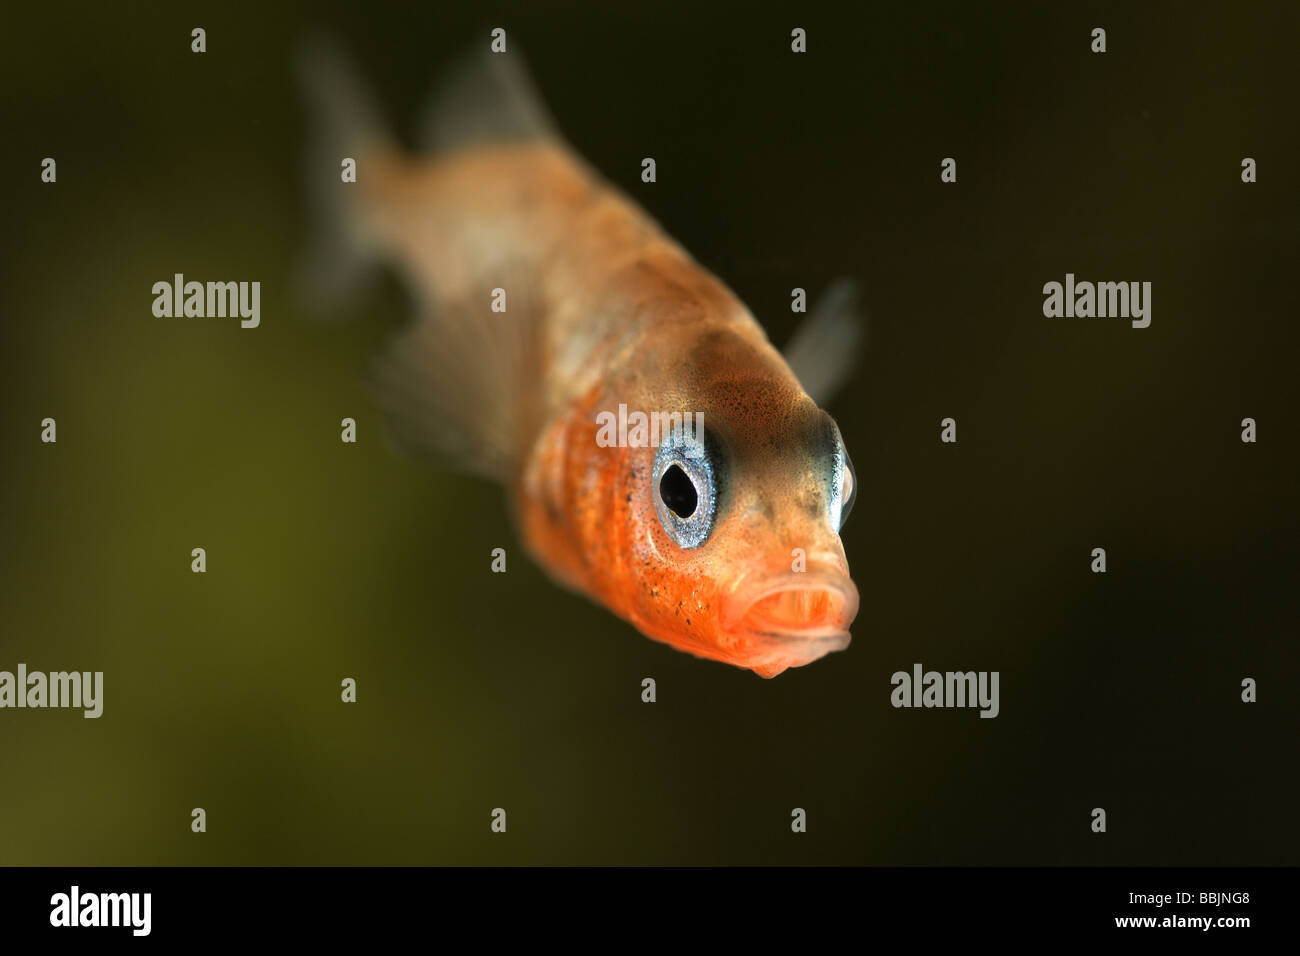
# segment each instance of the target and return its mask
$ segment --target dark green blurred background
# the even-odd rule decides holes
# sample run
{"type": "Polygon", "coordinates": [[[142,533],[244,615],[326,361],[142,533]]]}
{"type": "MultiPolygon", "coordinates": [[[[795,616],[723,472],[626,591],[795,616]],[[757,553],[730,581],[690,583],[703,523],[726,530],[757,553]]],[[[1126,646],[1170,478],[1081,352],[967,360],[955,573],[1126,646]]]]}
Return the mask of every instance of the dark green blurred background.
{"type": "Polygon", "coordinates": [[[72,711],[0,710],[0,863],[1297,863],[1297,310],[1295,5],[854,5],[708,13],[697,6],[528,4],[526,8],[337,3],[329,7],[18,5],[3,29],[4,206],[0,402],[0,668],[104,670],[105,712],[97,722],[72,711]],[[567,138],[742,296],[779,344],[791,331],[790,290],[857,276],[873,316],[862,372],[833,407],[859,471],[859,501],[843,537],[864,600],[849,650],[773,680],[673,652],[550,583],[519,549],[499,489],[393,458],[362,380],[372,354],[408,313],[392,276],[339,321],[319,322],[294,297],[294,268],[306,237],[301,182],[303,117],[289,69],[294,39],[322,24],[345,38],[404,132],[442,65],[501,25],[525,55],[567,138]],[[262,327],[248,332],[231,319],[155,319],[150,286],[177,271],[197,280],[261,280],[262,327]],[[1153,324],[1043,318],[1041,286],[1071,271],[1083,279],[1152,281],[1153,324]],[[889,675],[912,666],[1001,671],[1001,712],[891,709],[889,675]],[[959,445],[939,444],[942,417],[958,419],[959,445]],[[341,417],[358,419],[360,444],[339,442],[341,417]],[[959,183],[940,185],[939,161],[957,157],[959,183]],[[809,53],[789,53],[791,27],[808,29],[809,53]],[[489,573],[489,552],[508,548],[509,574],[489,573]],[[1243,416],[1259,421],[1258,445],[1238,441],[1243,416]],[[1088,52],[1092,27],[1107,28],[1109,53],[1088,52]],[[339,703],[342,677],[358,679],[359,703],[339,703]],[[1239,702],[1242,677],[1259,680],[1259,703],[1239,702]],[[639,182],[641,157],[657,157],[658,183],[639,182]],[[1090,550],[1108,550],[1109,574],[1089,573],[1090,550]],[[58,159],[57,185],[38,181],[42,157],[58,159]],[[1259,183],[1240,183],[1241,157],[1259,161],[1259,183]],[[58,419],[58,445],[38,441],[43,417],[58,419]],[[508,834],[489,832],[491,808],[507,808],[508,834]],[[790,833],[791,807],[808,810],[809,832],[790,833]],[[190,550],[207,548],[208,574],[190,573],[190,550]],[[190,808],[207,809],[208,833],[190,833],[190,808]],[[1088,830],[1094,806],[1110,814],[1105,836],[1088,830]],[[207,29],[208,53],[190,53],[192,27],[207,29]],[[658,704],[640,702],[644,676],[658,680],[658,704]]]}

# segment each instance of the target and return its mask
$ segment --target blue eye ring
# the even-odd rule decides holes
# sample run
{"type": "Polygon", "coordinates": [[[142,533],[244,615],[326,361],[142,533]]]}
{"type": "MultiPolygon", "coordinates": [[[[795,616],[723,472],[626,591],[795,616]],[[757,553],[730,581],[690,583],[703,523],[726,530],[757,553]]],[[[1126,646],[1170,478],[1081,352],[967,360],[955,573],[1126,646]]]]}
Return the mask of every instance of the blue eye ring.
{"type": "Polygon", "coordinates": [[[829,502],[829,517],[831,526],[837,533],[842,529],[848,518],[856,498],[857,486],[856,473],[846,447],[836,427],[836,445],[829,502]]]}
{"type": "Polygon", "coordinates": [[[681,549],[692,550],[703,544],[711,533],[716,515],[718,495],[717,471],[715,465],[716,455],[712,454],[711,443],[696,436],[684,436],[675,432],[664,436],[657,449],[652,472],[652,491],[658,516],[665,532],[681,549]]]}

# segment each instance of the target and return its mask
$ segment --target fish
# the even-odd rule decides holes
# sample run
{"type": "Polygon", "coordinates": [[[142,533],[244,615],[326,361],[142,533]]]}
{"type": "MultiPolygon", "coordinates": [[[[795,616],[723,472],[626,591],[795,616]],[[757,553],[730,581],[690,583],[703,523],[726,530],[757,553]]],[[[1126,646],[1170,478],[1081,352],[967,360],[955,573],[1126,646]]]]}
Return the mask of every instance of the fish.
{"type": "Polygon", "coordinates": [[[470,54],[438,85],[420,121],[419,146],[407,150],[394,138],[344,50],[319,36],[304,43],[295,64],[311,113],[307,175],[318,218],[305,286],[326,306],[357,295],[377,268],[394,269],[412,294],[415,315],[375,358],[372,379],[391,439],[404,453],[500,483],[526,551],[555,582],[598,603],[647,637],[687,653],[772,677],[848,647],[860,600],[839,534],[856,498],[857,478],[837,422],[821,405],[849,378],[864,329],[856,283],[841,279],[811,308],[783,356],[739,298],[563,139],[516,52],[470,54]],[[610,441],[609,416],[628,410],[635,423],[610,441]],[[636,425],[648,419],[666,425],[651,442],[636,425]],[[355,183],[339,174],[351,159],[355,183]],[[674,415],[701,426],[681,429],[674,415]]]}

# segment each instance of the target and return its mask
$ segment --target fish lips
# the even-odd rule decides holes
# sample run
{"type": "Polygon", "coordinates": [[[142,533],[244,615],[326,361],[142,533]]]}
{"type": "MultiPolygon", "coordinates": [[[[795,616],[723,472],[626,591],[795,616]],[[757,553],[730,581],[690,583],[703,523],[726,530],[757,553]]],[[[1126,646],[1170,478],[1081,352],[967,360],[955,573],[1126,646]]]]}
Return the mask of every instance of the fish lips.
{"type": "Polygon", "coordinates": [[[723,627],[743,640],[760,656],[783,660],[787,666],[800,666],[831,652],[844,649],[850,642],[849,628],[859,609],[859,594],[848,573],[830,566],[814,566],[803,572],[785,571],[744,582],[731,596],[724,607],[723,627]]]}

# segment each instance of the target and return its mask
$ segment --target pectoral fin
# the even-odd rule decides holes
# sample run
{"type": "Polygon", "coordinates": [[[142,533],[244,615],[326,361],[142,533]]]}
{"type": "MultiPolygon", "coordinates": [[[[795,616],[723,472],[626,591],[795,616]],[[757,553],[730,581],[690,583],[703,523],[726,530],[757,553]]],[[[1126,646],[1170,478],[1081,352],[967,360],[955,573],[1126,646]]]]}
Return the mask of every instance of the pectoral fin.
{"type": "Polygon", "coordinates": [[[866,341],[867,324],[864,310],[861,306],[857,283],[850,279],[842,278],[834,281],[826,290],[806,318],[796,330],[785,348],[784,357],[806,392],[819,406],[826,407],[851,375],[866,341]]]}
{"type": "Polygon", "coordinates": [[[377,361],[373,379],[380,406],[386,415],[390,440],[405,454],[505,483],[511,474],[522,428],[529,413],[525,396],[537,394],[536,347],[538,312],[523,280],[512,285],[507,311],[495,312],[487,296],[476,302],[442,302],[430,308],[397,336],[377,361]]]}

